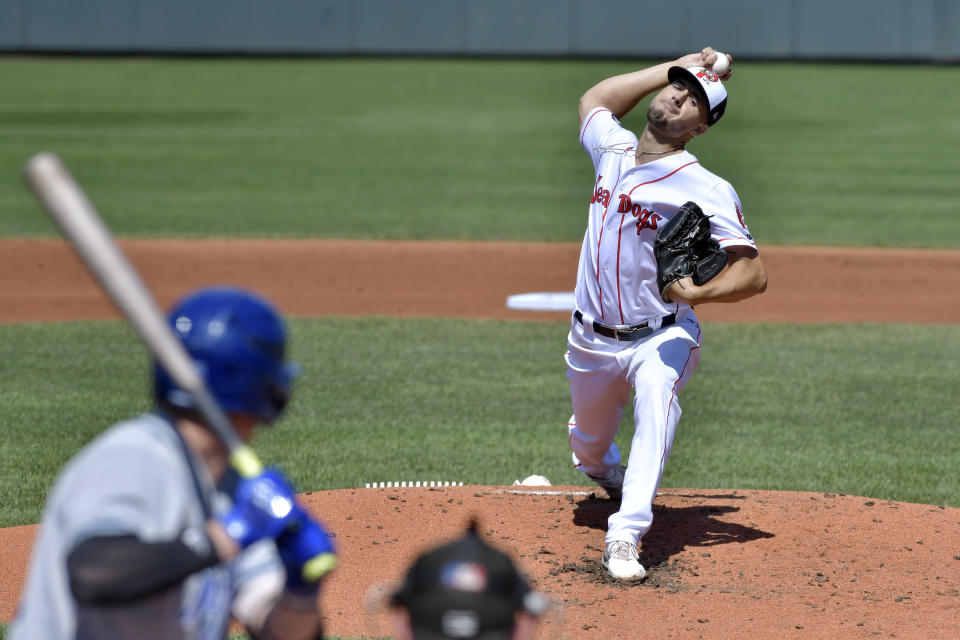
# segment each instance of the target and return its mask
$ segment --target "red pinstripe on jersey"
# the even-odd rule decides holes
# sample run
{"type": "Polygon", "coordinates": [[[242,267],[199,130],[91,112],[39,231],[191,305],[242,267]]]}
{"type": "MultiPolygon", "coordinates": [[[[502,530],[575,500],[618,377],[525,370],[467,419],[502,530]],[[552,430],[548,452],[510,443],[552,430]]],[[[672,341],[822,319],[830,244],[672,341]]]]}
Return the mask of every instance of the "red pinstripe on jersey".
{"type": "Polygon", "coordinates": [[[656,179],[643,182],[633,187],[630,191],[628,195],[632,195],[633,191],[642,186],[658,182],[670,177],[685,168],[694,164],[698,164],[700,162],[695,160],[679,167],[673,171],[661,177],[656,179]]]}
{"type": "MultiPolygon", "coordinates": [[[[674,382],[672,389],[671,400],[668,406],[665,423],[669,424],[669,418],[676,395],[676,387],[677,385],[687,372],[687,368],[689,365],[694,352],[700,350],[700,343],[702,332],[698,327],[698,331],[696,340],[698,344],[690,349],[688,356],[680,375],[674,382]]],[[[661,454],[661,466],[665,463],[667,451],[666,445],[661,454]]]]}
{"type": "MultiPolygon", "coordinates": [[[[622,235],[623,221],[626,214],[621,214],[620,235],[618,236],[617,259],[617,300],[620,317],[620,324],[624,324],[623,310],[622,309],[620,279],[620,246],[622,235]]],[[[679,167],[671,172],[658,178],[640,183],[632,188],[627,195],[632,196],[633,192],[640,187],[661,181],[672,176],[685,168],[698,163],[698,161],[693,161],[679,167]]],[[[599,284],[599,258],[600,248],[598,243],[598,286],[599,284]]],[[[611,193],[611,203],[616,190],[616,186],[611,193]]],[[[601,294],[601,315],[603,318],[602,296],[601,294]]]]}
{"type": "MultiPolygon", "coordinates": [[[[622,170],[610,194],[610,198],[605,208],[601,221],[601,226],[597,246],[597,256],[596,273],[601,321],[605,320],[605,316],[602,299],[602,293],[603,289],[600,277],[600,258],[605,219],[610,205],[614,200],[613,195],[616,191],[622,176],[622,170]]],[[[618,299],[618,309],[621,305],[620,301],[619,280],[619,262],[620,240],[618,235],[617,263],[618,299]]],[[[631,146],[625,150],[624,155],[634,148],[631,146]]],[[[622,324],[622,308],[620,312],[622,324]]],[[[621,234],[622,232],[622,219],[621,221],[621,234]]]]}
{"type": "Polygon", "coordinates": [[[619,226],[618,233],[617,260],[617,267],[616,271],[617,281],[617,300],[620,317],[620,324],[624,324],[621,297],[620,274],[620,252],[622,244],[622,236],[623,222],[626,214],[621,214],[621,222],[619,226]]]}
{"type": "Polygon", "coordinates": [[[583,145],[583,136],[591,120],[598,114],[604,112],[610,112],[610,109],[601,108],[596,110],[581,127],[580,144],[583,145]]]}
{"type": "MultiPolygon", "coordinates": [[[[598,241],[596,272],[599,300],[600,304],[601,320],[603,320],[604,316],[602,300],[602,285],[600,279],[600,244],[601,246],[605,219],[610,202],[612,202],[612,191],[611,194],[611,199],[606,206],[601,221],[601,226],[598,241]]],[[[583,145],[583,136],[587,129],[589,124],[596,115],[603,112],[610,112],[610,109],[601,108],[595,110],[581,127],[580,144],[583,145]]],[[[619,185],[619,176],[616,184],[619,185]]],[[[614,190],[617,188],[615,184],[614,190]]]]}
{"type": "Polygon", "coordinates": [[[598,236],[596,274],[598,290],[599,305],[601,316],[601,320],[605,320],[602,299],[602,293],[603,289],[600,277],[600,260],[602,241],[602,237],[604,229],[604,223],[610,204],[614,201],[612,196],[619,184],[619,177],[611,193],[611,196],[605,208],[601,221],[601,225],[600,232],[598,236]]]}

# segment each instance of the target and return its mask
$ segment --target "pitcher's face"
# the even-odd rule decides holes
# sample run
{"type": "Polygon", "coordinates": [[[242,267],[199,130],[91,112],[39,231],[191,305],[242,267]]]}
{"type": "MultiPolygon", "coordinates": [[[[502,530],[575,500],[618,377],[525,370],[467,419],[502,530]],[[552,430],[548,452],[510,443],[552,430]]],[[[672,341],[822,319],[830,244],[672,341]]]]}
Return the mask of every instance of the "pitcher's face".
{"type": "Polygon", "coordinates": [[[706,122],[708,111],[708,106],[698,92],[681,79],[673,82],[653,97],[648,109],[648,123],[651,128],[668,137],[679,139],[688,139],[706,130],[706,122]]]}

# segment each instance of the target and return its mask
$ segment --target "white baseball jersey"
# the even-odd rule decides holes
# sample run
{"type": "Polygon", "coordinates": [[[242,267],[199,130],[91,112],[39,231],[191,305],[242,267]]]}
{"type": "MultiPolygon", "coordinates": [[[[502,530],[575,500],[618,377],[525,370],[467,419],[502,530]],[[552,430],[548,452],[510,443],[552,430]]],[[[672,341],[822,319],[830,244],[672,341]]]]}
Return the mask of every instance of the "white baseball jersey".
{"type": "Polygon", "coordinates": [[[637,136],[625,129],[607,108],[596,108],[588,114],[580,130],[580,142],[593,161],[596,174],[578,272],[576,300],[584,322],[572,318],[566,360],[574,415],[568,426],[573,464],[590,476],[600,477],[621,463],[621,452],[614,442],[624,410],[633,392],[634,433],[624,476],[620,509],[609,517],[605,542],[625,541],[635,545],[652,525],[652,506],[682,413],[678,397],[698,365],[701,339],[700,325],[689,305],[661,301],[653,246],[659,229],[688,201],[695,201],[711,219],[711,233],[721,246],[756,246],[743,221],[739,199],[731,185],[702,167],[693,155],[685,151],[635,166],[637,136]],[[620,341],[595,333],[592,320],[611,326],[629,326],[647,322],[653,332],[640,340],[620,341]],[[662,325],[662,317],[676,314],[671,324],[662,325]]]}
{"type": "Polygon", "coordinates": [[[585,315],[610,326],[638,324],[648,319],[682,311],[688,305],[662,302],[658,288],[653,245],[658,231],[685,202],[692,200],[711,218],[711,233],[721,246],[745,245],[757,248],[746,226],[737,194],[729,183],[702,167],[695,156],[686,151],[635,166],[637,136],[622,127],[618,119],[607,109],[600,107],[587,114],[580,131],[580,141],[595,166],[594,190],[590,202],[588,223],[581,252],[576,290],[577,306],[585,315]]]}
{"type": "Polygon", "coordinates": [[[89,536],[133,534],[148,542],[181,539],[189,545],[208,545],[203,526],[210,513],[221,514],[231,507],[229,497],[215,488],[202,462],[190,452],[168,420],[157,414],[147,414],[117,425],[100,435],[68,463],[48,497],[22,602],[10,632],[11,640],[94,638],[114,638],[219,640],[225,637],[231,612],[243,618],[237,603],[266,580],[280,588],[285,574],[273,542],[253,544],[229,564],[220,564],[195,573],[180,584],[141,600],[120,605],[77,605],[70,592],[66,566],[67,555],[81,541],[89,536]]]}

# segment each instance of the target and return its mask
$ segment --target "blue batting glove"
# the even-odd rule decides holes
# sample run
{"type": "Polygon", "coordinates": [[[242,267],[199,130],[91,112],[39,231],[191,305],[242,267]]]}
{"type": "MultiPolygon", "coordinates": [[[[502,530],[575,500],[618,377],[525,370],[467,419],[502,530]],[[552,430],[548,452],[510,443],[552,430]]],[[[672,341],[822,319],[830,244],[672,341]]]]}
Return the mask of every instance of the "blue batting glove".
{"type": "Polygon", "coordinates": [[[269,469],[254,477],[242,479],[234,492],[234,506],[220,521],[226,531],[242,549],[262,539],[275,538],[281,534],[301,510],[295,505],[293,489],[280,472],[273,469],[269,469]]]}
{"type": "Polygon", "coordinates": [[[278,551],[287,573],[287,587],[295,591],[305,592],[318,590],[321,578],[336,566],[337,560],[331,536],[322,525],[297,506],[296,514],[289,527],[276,540],[278,551]]]}

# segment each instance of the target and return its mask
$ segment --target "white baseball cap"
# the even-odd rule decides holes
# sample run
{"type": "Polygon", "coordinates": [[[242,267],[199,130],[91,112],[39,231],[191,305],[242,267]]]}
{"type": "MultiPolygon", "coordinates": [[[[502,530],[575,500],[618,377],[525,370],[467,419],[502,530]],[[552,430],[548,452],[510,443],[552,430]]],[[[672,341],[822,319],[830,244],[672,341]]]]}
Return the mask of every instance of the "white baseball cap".
{"type": "Polygon", "coordinates": [[[725,111],[727,99],[727,91],[717,75],[712,69],[698,66],[684,68],[677,65],[668,69],[668,78],[670,82],[683,78],[693,81],[694,86],[701,88],[701,98],[706,100],[708,107],[707,124],[711,126],[718,121],[725,111]]]}

